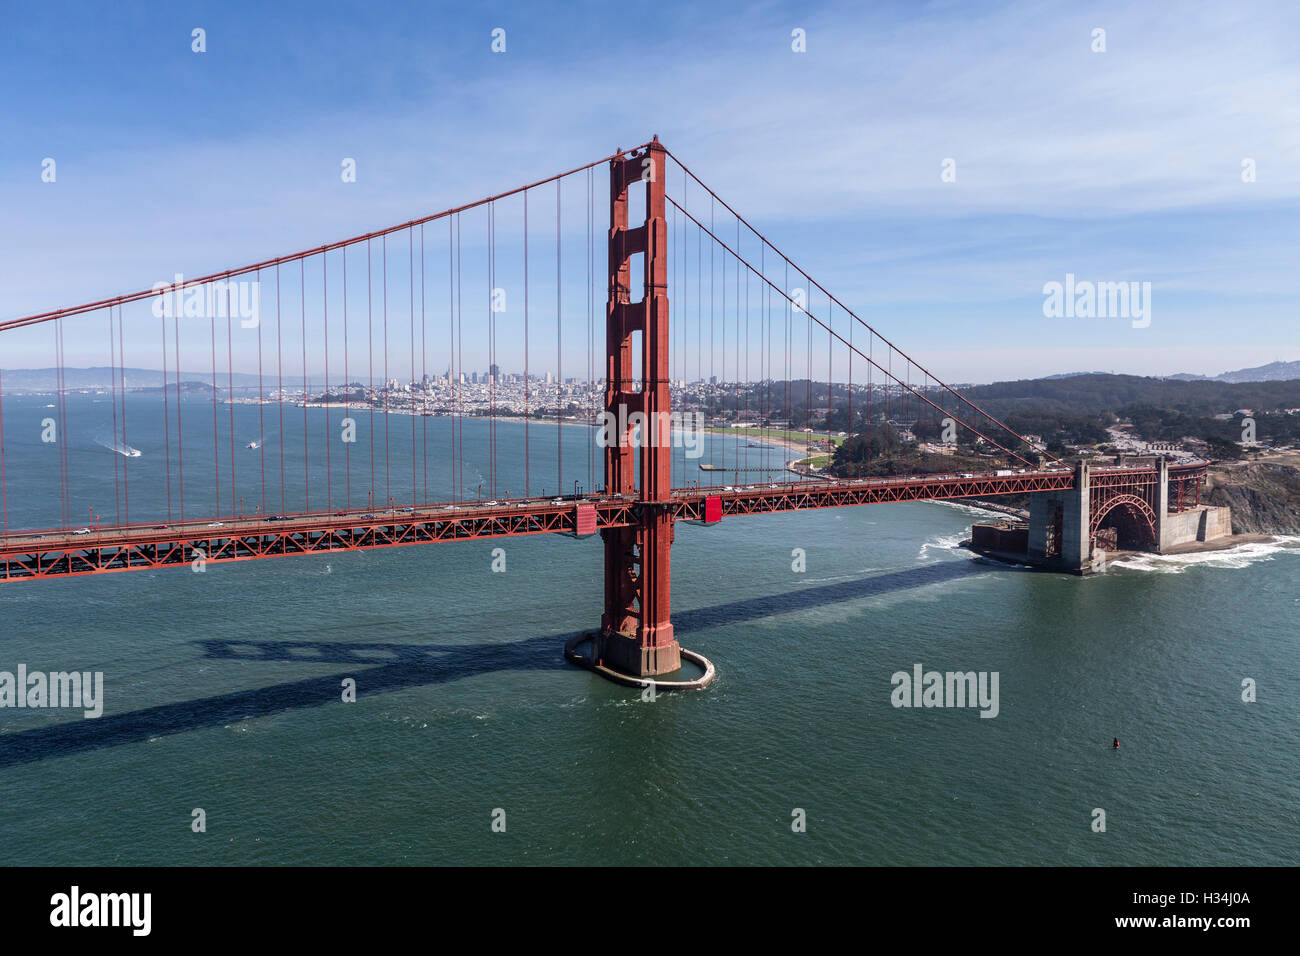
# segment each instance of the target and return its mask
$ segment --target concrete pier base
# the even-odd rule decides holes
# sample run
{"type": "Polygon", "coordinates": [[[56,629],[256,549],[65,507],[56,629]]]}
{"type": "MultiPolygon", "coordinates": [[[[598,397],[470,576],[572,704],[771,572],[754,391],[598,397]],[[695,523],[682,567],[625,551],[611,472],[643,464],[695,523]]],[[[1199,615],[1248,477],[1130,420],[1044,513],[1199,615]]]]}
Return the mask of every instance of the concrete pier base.
{"type": "Polygon", "coordinates": [[[1068,491],[1038,493],[1031,497],[1027,547],[1027,563],[1079,574],[1088,573],[1092,568],[1092,545],[1090,531],[1090,489],[1088,464],[1081,462],[1076,467],[1076,488],[1068,491]]]}
{"type": "Polygon", "coordinates": [[[596,654],[599,661],[615,670],[634,676],[645,677],[674,672],[681,668],[681,647],[673,637],[673,625],[669,624],[656,636],[661,643],[644,646],[637,635],[602,632],[596,637],[596,654]]]}
{"type": "Polygon", "coordinates": [[[696,690],[708,687],[717,675],[713,663],[702,655],[675,644],[679,658],[702,669],[702,677],[690,680],[667,681],[651,676],[638,676],[614,669],[592,655],[593,646],[602,636],[598,633],[582,633],[565,643],[564,656],[569,662],[594,672],[616,683],[626,686],[642,688],[652,686],[658,691],[696,690]]]}

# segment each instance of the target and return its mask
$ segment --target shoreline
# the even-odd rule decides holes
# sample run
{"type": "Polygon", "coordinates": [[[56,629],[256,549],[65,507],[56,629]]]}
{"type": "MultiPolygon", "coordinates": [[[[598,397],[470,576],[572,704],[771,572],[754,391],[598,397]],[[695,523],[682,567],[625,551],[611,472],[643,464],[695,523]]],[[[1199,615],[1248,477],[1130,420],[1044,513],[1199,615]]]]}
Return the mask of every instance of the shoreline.
{"type": "Polygon", "coordinates": [[[1011,506],[1001,505],[982,499],[955,499],[938,499],[934,503],[958,506],[963,506],[1006,516],[1018,520],[1025,521],[1029,520],[1029,511],[1011,506]]]}
{"type": "MultiPolygon", "coordinates": [[[[1162,556],[1190,554],[1227,550],[1250,544],[1272,543],[1277,539],[1286,536],[1277,534],[1256,533],[1230,534],[1210,541],[1197,541],[1176,545],[1158,554],[1162,556]]],[[[1106,560],[1118,560],[1122,558],[1148,556],[1157,552],[1133,551],[1114,551],[1114,559],[1109,552],[1106,560]]]]}
{"type": "MultiPolygon", "coordinates": [[[[1284,547],[1284,539],[1294,536],[1283,534],[1246,533],[1230,535],[1208,541],[1189,542],[1174,546],[1162,552],[1131,550],[1120,550],[1104,553],[1104,564],[1108,566],[1126,561],[1150,558],[1162,558],[1231,551],[1251,545],[1275,543],[1284,547]]],[[[1030,562],[1027,555],[973,547],[971,539],[967,538],[957,545],[979,557],[1013,567],[1047,573],[1074,573],[1057,568],[1038,566],[1030,562]]]]}
{"type": "MultiPolygon", "coordinates": [[[[477,415],[461,415],[430,412],[426,415],[423,410],[404,407],[384,409],[360,404],[338,403],[312,403],[305,405],[295,402],[289,407],[311,409],[342,409],[355,412],[422,417],[441,420],[448,419],[467,421],[506,421],[532,425],[537,424],[600,428],[599,422],[588,422],[572,418],[557,419],[553,417],[527,417],[517,414],[477,415]]],[[[282,404],[277,402],[253,402],[234,402],[233,404],[276,406],[282,404]]]]}

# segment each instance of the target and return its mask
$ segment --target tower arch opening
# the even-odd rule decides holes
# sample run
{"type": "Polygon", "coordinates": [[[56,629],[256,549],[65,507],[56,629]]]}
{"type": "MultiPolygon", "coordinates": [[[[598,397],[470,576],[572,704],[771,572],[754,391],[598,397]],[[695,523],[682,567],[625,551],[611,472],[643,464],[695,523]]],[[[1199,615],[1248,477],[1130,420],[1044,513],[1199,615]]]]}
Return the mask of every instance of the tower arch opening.
{"type": "Polygon", "coordinates": [[[1091,532],[1093,545],[1104,550],[1157,550],[1158,538],[1155,513],[1146,501],[1136,495],[1119,495],[1105,503],[1093,517],[1091,532]]]}

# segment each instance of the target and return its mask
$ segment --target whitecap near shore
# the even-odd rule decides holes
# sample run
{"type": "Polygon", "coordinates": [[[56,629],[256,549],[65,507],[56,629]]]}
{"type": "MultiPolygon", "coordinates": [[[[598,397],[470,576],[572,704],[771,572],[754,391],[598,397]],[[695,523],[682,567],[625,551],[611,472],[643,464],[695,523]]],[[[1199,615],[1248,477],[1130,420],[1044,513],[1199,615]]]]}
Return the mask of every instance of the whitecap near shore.
{"type": "Polygon", "coordinates": [[[1111,567],[1137,571],[1164,573],[1180,573],[1192,567],[1201,566],[1224,569],[1241,569],[1260,561],[1271,560],[1277,555],[1289,553],[1300,557],[1300,536],[1287,536],[1279,535],[1265,541],[1251,541],[1226,549],[1179,554],[1133,554],[1111,562],[1111,567]]]}

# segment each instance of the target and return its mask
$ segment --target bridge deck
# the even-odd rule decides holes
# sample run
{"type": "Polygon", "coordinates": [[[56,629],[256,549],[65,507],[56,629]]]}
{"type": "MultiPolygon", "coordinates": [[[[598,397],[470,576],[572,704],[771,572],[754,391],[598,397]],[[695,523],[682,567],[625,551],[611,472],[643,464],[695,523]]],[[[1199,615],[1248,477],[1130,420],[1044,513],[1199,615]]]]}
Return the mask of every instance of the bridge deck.
{"type": "MultiPolygon", "coordinates": [[[[0,538],[0,581],[62,577],[186,565],[201,556],[205,562],[220,562],[453,541],[547,534],[579,534],[579,512],[595,513],[594,530],[633,525],[642,502],[617,496],[490,502],[441,503],[373,512],[357,510],[296,513],[282,516],[185,520],[166,525],[148,524],[102,526],[81,534],[57,528],[14,531],[0,538]]],[[[668,503],[676,520],[705,520],[705,501],[719,498],[721,517],[907,501],[944,500],[1074,489],[1075,471],[1060,468],[1003,475],[940,475],[848,480],[810,480],[790,483],[675,489],[668,503]]],[[[1093,469],[1090,480],[1104,482],[1150,481],[1157,473],[1155,467],[1126,466],[1093,469]]],[[[1203,479],[1205,463],[1170,466],[1171,479],[1203,479]]],[[[590,520],[581,530],[592,531],[590,520]]]]}

